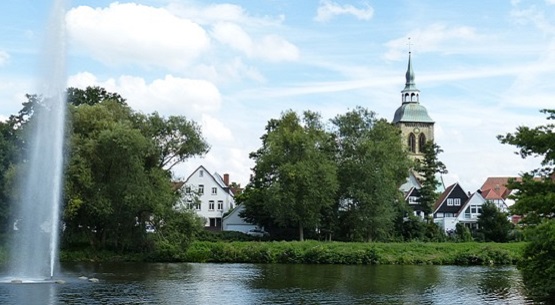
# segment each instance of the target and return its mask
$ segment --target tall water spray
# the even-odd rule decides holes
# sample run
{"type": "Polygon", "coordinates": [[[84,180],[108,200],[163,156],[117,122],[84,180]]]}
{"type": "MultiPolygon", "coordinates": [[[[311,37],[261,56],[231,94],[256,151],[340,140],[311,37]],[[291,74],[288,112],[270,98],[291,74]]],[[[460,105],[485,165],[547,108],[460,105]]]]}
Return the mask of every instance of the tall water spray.
{"type": "Polygon", "coordinates": [[[54,276],[58,258],[60,222],[60,209],[63,172],[63,155],[66,99],[65,98],[66,79],[65,70],[65,0],[54,0],[52,13],[44,34],[45,40],[40,66],[40,76],[37,82],[37,92],[42,98],[40,105],[35,106],[33,116],[29,124],[29,133],[25,135],[28,150],[21,167],[23,174],[20,179],[17,197],[13,239],[10,245],[10,274],[20,279],[41,279],[54,276]]]}

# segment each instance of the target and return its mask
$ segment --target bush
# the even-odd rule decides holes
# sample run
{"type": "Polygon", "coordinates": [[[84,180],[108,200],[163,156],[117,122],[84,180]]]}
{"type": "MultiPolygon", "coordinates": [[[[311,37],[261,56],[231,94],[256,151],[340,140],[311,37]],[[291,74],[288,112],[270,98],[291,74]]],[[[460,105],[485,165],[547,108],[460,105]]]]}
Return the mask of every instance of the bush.
{"type": "Polygon", "coordinates": [[[522,271],[523,279],[526,289],[532,298],[538,301],[547,302],[551,301],[555,299],[555,220],[548,220],[534,228],[529,230],[526,235],[530,242],[524,247],[523,258],[517,266],[522,271]]]}
{"type": "Polygon", "coordinates": [[[469,228],[465,226],[461,223],[457,223],[455,232],[456,240],[460,242],[468,242],[473,240],[472,235],[469,228]]]}

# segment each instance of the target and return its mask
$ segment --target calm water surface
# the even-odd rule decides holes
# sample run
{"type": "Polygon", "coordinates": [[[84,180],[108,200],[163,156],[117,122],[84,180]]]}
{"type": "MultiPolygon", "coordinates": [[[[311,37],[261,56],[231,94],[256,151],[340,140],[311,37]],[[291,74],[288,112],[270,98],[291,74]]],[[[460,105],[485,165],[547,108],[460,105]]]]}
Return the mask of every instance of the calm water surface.
{"type": "Polygon", "coordinates": [[[0,304],[293,304],[533,304],[524,295],[519,272],[513,267],[405,266],[282,265],[230,264],[142,264],[66,264],[61,267],[67,284],[0,284],[0,304]],[[76,279],[82,275],[99,278],[99,284],[76,279]]]}

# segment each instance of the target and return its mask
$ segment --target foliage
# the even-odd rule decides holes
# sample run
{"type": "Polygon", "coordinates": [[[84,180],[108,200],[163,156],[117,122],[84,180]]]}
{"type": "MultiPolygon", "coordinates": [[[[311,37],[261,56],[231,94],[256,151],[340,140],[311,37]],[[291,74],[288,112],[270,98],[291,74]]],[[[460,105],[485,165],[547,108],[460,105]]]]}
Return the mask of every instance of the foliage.
{"type": "MultiPolygon", "coordinates": [[[[550,123],[532,128],[524,126],[518,127],[516,132],[498,136],[500,143],[514,145],[519,149],[517,153],[523,158],[531,156],[542,157],[541,167],[523,175],[521,179],[509,181],[508,189],[517,190],[511,197],[517,201],[511,208],[511,212],[523,216],[523,222],[530,224],[526,235],[530,242],[525,249],[524,258],[519,266],[522,271],[524,282],[529,293],[539,300],[548,301],[555,299],[555,219],[555,174],[554,170],[555,158],[555,124],[550,123]]],[[[540,112],[548,115],[547,120],[555,120],[555,110],[544,109],[540,112]]]]}
{"type": "MultiPolygon", "coordinates": [[[[518,148],[518,154],[523,158],[531,156],[544,158],[541,163],[542,167],[523,175],[521,179],[509,181],[508,188],[517,191],[512,197],[516,202],[511,208],[511,212],[523,216],[522,222],[532,224],[538,224],[545,218],[552,219],[555,215],[555,174],[554,170],[555,154],[555,124],[551,123],[533,128],[525,126],[518,127],[516,132],[497,136],[501,143],[513,145],[518,148]]],[[[548,115],[547,120],[555,120],[555,110],[544,109],[541,112],[548,115]]]]}
{"type": "Polygon", "coordinates": [[[203,242],[197,241],[190,246],[184,256],[185,260],[191,262],[244,263],[277,263],[300,264],[421,264],[448,265],[508,265],[517,263],[521,257],[525,243],[506,243],[502,244],[488,243],[424,243],[420,242],[398,243],[358,243],[305,241],[283,242],[203,242]]]}
{"type": "Polygon", "coordinates": [[[332,131],[337,145],[336,161],[338,165],[338,179],[340,183],[338,198],[339,205],[336,211],[339,215],[340,226],[343,234],[349,240],[371,240],[384,239],[391,235],[398,209],[396,205],[403,201],[397,186],[402,184],[406,178],[410,164],[397,128],[385,121],[376,119],[375,114],[358,106],[355,110],[337,116],[331,121],[334,126],[332,131]]]}
{"type": "Polygon", "coordinates": [[[555,220],[546,220],[535,228],[527,232],[527,238],[529,242],[524,249],[523,258],[518,265],[522,273],[524,283],[529,294],[535,299],[539,301],[549,301],[555,299],[555,220]]]}
{"type": "Polygon", "coordinates": [[[402,221],[401,230],[401,235],[405,241],[422,241],[426,240],[426,228],[427,226],[425,222],[419,217],[413,215],[409,215],[406,219],[402,221]]]}
{"type": "Polygon", "coordinates": [[[420,205],[422,206],[424,214],[430,218],[433,207],[439,196],[437,192],[437,188],[440,183],[435,174],[446,174],[447,172],[445,165],[439,160],[438,155],[444,151],[435,143],[429,140],[424,146],[422,150],[424,155],[423,159],[416,162],[415,170],[421,175],[423,179],[422,186],[419,190],[420,194],[420,205]]]}
{"type": "Polygon", "coordinates": [[[473,240],[472,235],[469,228],[465,226],[465,225],[461,223],[457,223],[456,225],[455,234],[457,241],[466,242],[472,241],[473,240]]]}
{"type": "MultiPolygon", "coordinates": [[[[266,128],[267,133],[262,137],[262,147],[250,156],[255,162],[254,175],[251,181],[251,187],[247,187],[242,202],[246,206],[245,214],[249,220],[263,213],[271,217],[274,223],[281,226],[297,226],[299,234],[299,239],[304,240],[304,228],[315,228],[319,225],[321,209],[332,204],[337,187],[336,166],[333,160],[330,148],[332,144],[331,137],[325,132],[319,115],[308,111],[304,113],[302,120],[295,112],[290,111],[283,113],[279,120],[270,120],[266,128]]],[[[257,218],[255,222],[260,223],[264,220],[257,218]]]]}
{"type": "Polygon", "coordinates": [[[502,242],[507,242],[509,238],[509,233],[513,226],[511,222],[507,219],[507,214],[500,211],[494,203],[488,201],[482,205],[482,213],[478,217],[477,223],[479,228],[478,231],[483,234],[485,241],[502,242]]]}

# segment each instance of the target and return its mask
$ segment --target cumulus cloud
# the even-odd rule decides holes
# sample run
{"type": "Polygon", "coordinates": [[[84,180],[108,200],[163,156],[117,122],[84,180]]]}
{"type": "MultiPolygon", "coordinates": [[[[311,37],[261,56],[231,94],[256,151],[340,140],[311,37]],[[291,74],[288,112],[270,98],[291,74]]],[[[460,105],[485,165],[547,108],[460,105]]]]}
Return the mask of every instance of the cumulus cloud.
{"type": "Polygon", "coordinates": [[[221,94],[215,85],[208,81],[175,77],[171,75],[167,75],[162,79],[157,79],[149,83],[144,79],[140,77],[123,75],[116,79],[112,78],[103,81],[99,80],[92,74],[87,72],[83,72],[70,77],[68,81],[69,86],[81,88],[98,85],[105,88],[109,91],[116,92],[123,96],[131,107],[142,112],[149,113],[156,111],[163,115],[183,115],[197,119],[200,119],[203,113],[215,111],[219,110],[221,103],[221,94]]]}
{"type": "Polygon", "coordinates": [[[71,9],[66,16],[68,31],[71,41],[77,48],[89,53],[98,60],[108,64],[128,63],[149,66],[159,66],[167,68],[181,68],[188,65],[209,47],[210,39],[202,27],[187,19],[180,18],[163,8],[157,8],[131,3],[121,3],[116,2],[105,8],[94,8],[86,6],[81,6],[71,9]]]}
{"type": "Polygon", "coordinates": [[[357,8],[351,5],[341,5],[330,0],[321,0],[319,6],[317,10],[317,14],[315,20],[319,22],[325,22],[330,20],[339,15],[351,15],[355,17],[360,20],[370,20],[373,16],[374,11],[372,7],[367,3],[363,4],[364,8],[357,8]]]}
{"type": "Polygon", "coordinates": [[[444,24],[436,23],[423,28],[416,29],[410,32],[407,36],[392,40],[385,44],[390,50],[383,56],[388,60],[395,60],[406,59],[406,52],[409,37],[412,38],[411,43],[414,43],[419,52],[433,52],[442,51],[447,43],[451,46],[463,46],[468,44],[468,42],[476,42],[485,40],[485,36],[477,33],[476,28],[465,26],[456,26],[450,27],[444,24]]]}
{"type": "Polygon", "coordinates": [[[222,23],[215,24],[211,33],[214,38],[221,43],[227,45],[233,49],[239,51],[249,57],[254,58],[259,58],[271,61],[292,61],[299,58],[299,51],[296,46],[279,36],[275,35],[264,35],[255,42],[248,33],[241,27],[237,24],[225,22],[220,22],[222,23]]]}
{"type": "Polygon", "coordinates": [[[203,133],[207,138],[211,142],[230,142],[234,140],[231,130],[222,122],[216,118],[212,116],[207,114],[202,114],[201,124],[203,129],[203,133]]]}
{"type": "Polygon", "coordinates": [[[10,58],[10,56],[7,52],[0,50],[0,66],[2,66],[6,64],[10,58]]]}

